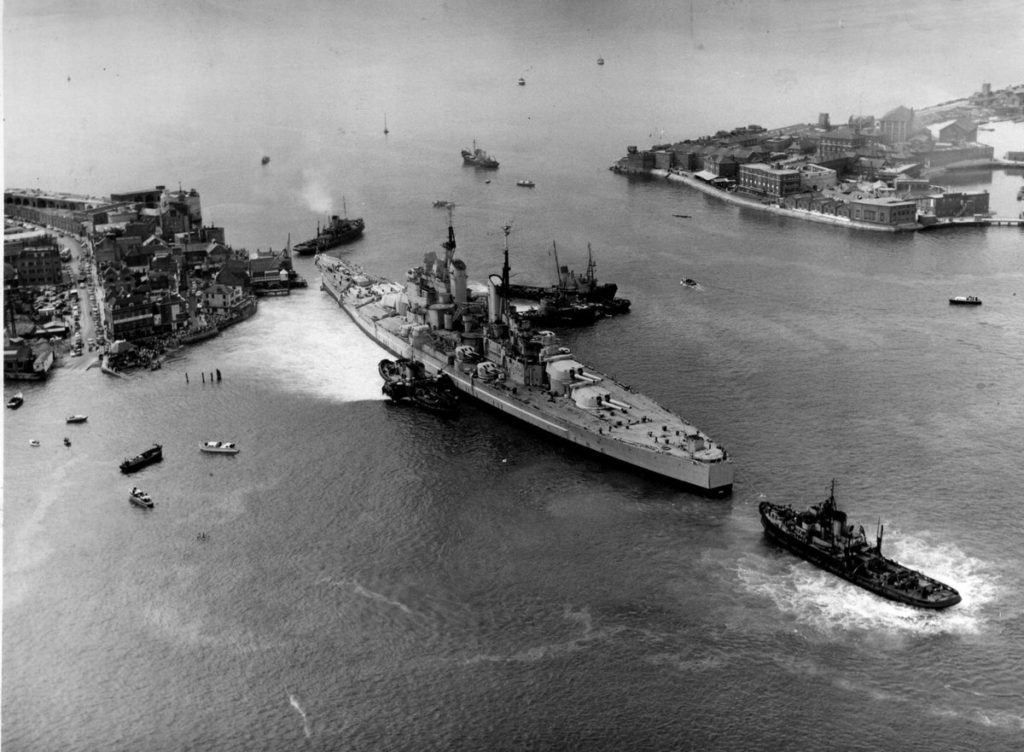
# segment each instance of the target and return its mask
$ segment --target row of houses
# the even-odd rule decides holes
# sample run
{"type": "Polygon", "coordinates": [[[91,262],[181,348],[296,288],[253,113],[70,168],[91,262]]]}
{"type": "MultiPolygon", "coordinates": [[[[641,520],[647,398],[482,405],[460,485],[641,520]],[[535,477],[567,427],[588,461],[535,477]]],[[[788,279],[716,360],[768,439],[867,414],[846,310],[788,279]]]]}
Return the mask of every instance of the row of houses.
{"type": "MultiPolygon", "coordinates": [[[[81,236],[102,287],[102,319],[108,339],[135,341],[186,335],[197,330],[224,325],[251,315],[256,309],[255,292],[260,286],[277,285],[294,275],[287,251],[249,258],[247,251],[233,249],[225,243],[223,228],[203,226],[200,196],[195,190],[172,192],[160,185],[152,189],[113,194],[107,199],[32,191],[5,190],[5,214],[81,236]]],[[[62,264],[57,239],[47,234],[21,243],[5,243],[5,287],[14,292],[43,285],[74,286],[68,267],[62,264]]]]}

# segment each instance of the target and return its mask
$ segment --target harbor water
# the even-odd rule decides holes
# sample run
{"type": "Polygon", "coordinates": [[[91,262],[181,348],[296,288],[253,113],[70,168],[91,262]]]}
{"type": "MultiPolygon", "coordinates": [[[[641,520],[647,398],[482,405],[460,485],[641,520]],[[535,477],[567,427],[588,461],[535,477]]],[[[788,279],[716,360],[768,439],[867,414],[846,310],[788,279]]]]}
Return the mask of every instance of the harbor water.
{"type": "MultiPolygon", "coordinates": [[[[253,250],[307,239],[330,212],[365,218],[366,235],[335,253],[398,281],[446,239],[448,214],[432,202],[452,200],[457,250],[476,286],[499,270],[509,221],[513,281],[550,283],[558,261],[582,273],[590,243],[601,282],[616,282],[632,312],[559,335],[581,358],[681,414],[726,446],[737,471],[731,497],[711,501],[572,448],[469,403],[453,419],[390,404],[381,395],[376,362],[385,356],[321,290],[311,257],[294,259],[310,287],[260,302],[258,314],[212,339],[174,353],[160,369],[114,378],[95,368],[58,368],[44,384],[4,384],[5,399],[21,388],[26,404],[4,414],[2,739],[5,750],[593,750],[1018,749],[1024,734],[1024,623],[1019,489],[1024,485],[1024,237],[1018,228],[966,228],[896,235],[835,228],[742,209],[672,182],[615,175],[606,168],[632,143],[649,146],[653,127],[619,65],[634,52],[597,28],[550,50],[525,27],[525,49],[488,50],[486,34],[471,35],[435,73],[443,114],[429,108],[419,73],[391,80],[401,94],[386,102],[380,76],[363,55],[379,35],[343,34],[336,50],[341,80],[303,104],[299,123],[267,109],[233,133],[237,110],[218,109],[207,142],[167,135],[162,150],[103,160],[87,127],[80,137],[89,147],[59,189],[100,194],[181,181],[201,194],[205,220],[226,227],[228,243],[253,250]],[[879,599],[767,543],[756,510],[762,499],[808,507],[826,497],[833,478],[839,505],[871,534],[881,521],[887,554],[958,589],[964,601],[945,612],[927,612],[879,599]],[[496,172],[463,167],[459,152],[474,140],[502,163],[496,172]],[[157,441],[165,459],[129,477],[117,464],[157,441]],[[237,456],[200,453],[206,440],[235,441],[237,456]],[[152,511],[128,504],[132,484],[153,494],[152,511]],[[980,307],[949,306],[953,295],[978,295],[980,307]]],[[[994,211],[1016,214],[1021,173],[999,171],[962,177],[959,184],[989,189],[994,211]]],[[[673,112],[671,139],[691,138],[753,117],[728,114],[673,112]]],[[[433,5],[401,54],[406,71],[428,56],[446,17],[433,5]]],[[[1024,149],[1024,125],[998,122],[985,135],[1024,149]]],[[[779,113],[766,126],[813,118],[779,113]]],[[[543,27],[573,28],[571,13],[543,27]]],[[[229,26],[245,40],[246,21],[229,26]]]]}

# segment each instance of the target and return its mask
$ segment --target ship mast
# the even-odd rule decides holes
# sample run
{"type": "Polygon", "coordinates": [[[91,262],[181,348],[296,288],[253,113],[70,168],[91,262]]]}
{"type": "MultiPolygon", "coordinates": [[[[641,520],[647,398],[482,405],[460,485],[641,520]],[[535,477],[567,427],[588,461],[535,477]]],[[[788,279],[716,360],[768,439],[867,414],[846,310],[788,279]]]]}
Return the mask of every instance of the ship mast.
{"type": "Polygon", "coordinates": [[[556,277],[558,290],[561,291],[564,286],[564,281],[562,277],[558,259],[556,242],[553,239],[552,243],[553,247],[553,253],[556,269],[556,277]]]}
{"type": "Polygon", "coordinates": [[[504,257],[502,273],[501,315],[500,320],[504,322],[508,322],[508,309],[509,305],[508,298],[510,287],[509,243],[509,237],[511,229],[511,224],[505,224],[502,229],[505,237],[504,252],[504,257]]]}
{"type": "Polygon", "coordinates": [[[448,240],[440,246],[445,250],[444,264],[445,276],[445,284],[446,292],[451,294],[451,274],[450,269],[451,263],[454,257],[454,252],[456,248],[456,244],[453,226],[453,208],[450,204],[448,207],[448,240]]]}

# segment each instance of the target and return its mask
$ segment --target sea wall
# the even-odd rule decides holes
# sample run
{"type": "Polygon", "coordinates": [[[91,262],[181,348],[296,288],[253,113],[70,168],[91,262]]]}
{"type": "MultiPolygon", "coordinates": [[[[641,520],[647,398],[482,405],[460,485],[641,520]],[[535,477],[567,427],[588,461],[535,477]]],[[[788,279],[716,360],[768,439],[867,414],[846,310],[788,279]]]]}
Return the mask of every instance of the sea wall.
{"type": "Polygon", "coordinates": [[[787,217],[862,230],[881,232],[913,231],[920,228],[916,225],[911,227],[901,226],[882,225],[852,220],[846,217],[824,214],[803,209],[791,209],[772,204],[766,204],[715,188],[688,172],[677,170],[649,170],[649,174],[656,177],[664,177],[671,181],[680,182],[724,201],[748,208],[787,217]]]}

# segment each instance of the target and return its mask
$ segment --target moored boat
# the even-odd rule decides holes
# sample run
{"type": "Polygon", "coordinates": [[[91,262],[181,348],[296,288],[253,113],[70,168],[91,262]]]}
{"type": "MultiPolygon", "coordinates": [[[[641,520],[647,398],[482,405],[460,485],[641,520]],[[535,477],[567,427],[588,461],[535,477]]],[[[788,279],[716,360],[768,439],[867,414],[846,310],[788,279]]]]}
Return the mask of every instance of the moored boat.
{"type": "Polygon", "coordinates": [[[205,441],[200,447],[201,451],[208,453],[237,454],[240,450],[234,442],[218,441],[205,441]]]}
{"type": "Polygon", "coordinates": [[[504,293],[509,282],[508,245],[509,226],[505,226],[505,257],[501,275],[491,274],[486,296],[474,296],[469,288],[465,262],[454,257],[455,237],[450,221],[444,257],[428,251],[421,266],[408,270],[404,286],[370,274],[338,258],[320,254],[315,261],[322,272],[322,287],[365,334],[397,357],[419,360],[430,375],[446,375],[460,392],[504,414],[597,454],[681,483],[710,495],[723,496],[732,491],[733,465],[724,448],[686,420],[639,393],[576,359],[551,331],[539,330],[516,320],[504,293]]]}
{"type": "Polygon", "coordinates": [[[959,305],[974,306],[981,305],[982,303],[981,299],[976,296],[957,296],[949,298],[950,305],[959,305]]]}
{"type": "Polygon", "coordinates": [[[11,409],[16,409],[22,406],[24,402],[24,398],[23,393],[19,391],[6,401],[6,406],[11,409]]]}
{"type": "Polygon", "coordinates": [[[477,147],[474,139],[472,151],[463,148],[461,153],[465,164],[471,165],[476,167],[493,169],[499,167],[499,162],[487,154],[484,150],[477,147]]]}
{"type": "Polygon", "coordinates": [[[83,423],[87,421],[88,416],[79,414],[75,414],[67,417],[66,419],[66,423],[71,424],[83,423]]]}
{"type": "Polygon", "coordinates": [[[767,536],[803,559],[852,583],[888,599],[926,609],[943,609],[960,602],[961,596],[954,588],[887,558],[881,552],[883,529],[879,527],[875,546],[868,543],[862,525],[856,531],[852,524],[847,524],[847,514],[836,507],[833,481],[830,494],[824,501],[800,513],[790,506],[763,501],[759,506],[762,525],[767,536]]]}
{"type": "Polygon", "coordinates": [[[379,372],[384,381],[381,391],[396,403],[411,403],[428,410],[445,413],[456,411],[458,393],[448,376],[441,374],[430,376],[421,362],[404,358],[400,358],[396,360],[382,359],[378,365],[379,372]]]}
{"type": "Polygon", "coordinates": [[[529,187],[531,188],[535,186],[534,180],[526,179],[521,179],[516,182],[516,185],[522,187],[529,187]]]}
{"type": "Polygon", "coordinates": [[[129,494],[129,500],[133,505],[149,509],[154,508],[154,502],[150,494],[137,487],[133,487],[129,494]]]}
{"type": "Polygon", "coordinates": [[[122,473],[130,473],[140,469],[152,463],[157,462],[162,460],[162,446],[159,444],[154,444],[153,446],[130,458],[125,459],[120,465],[120,469],[122,473]]]}

